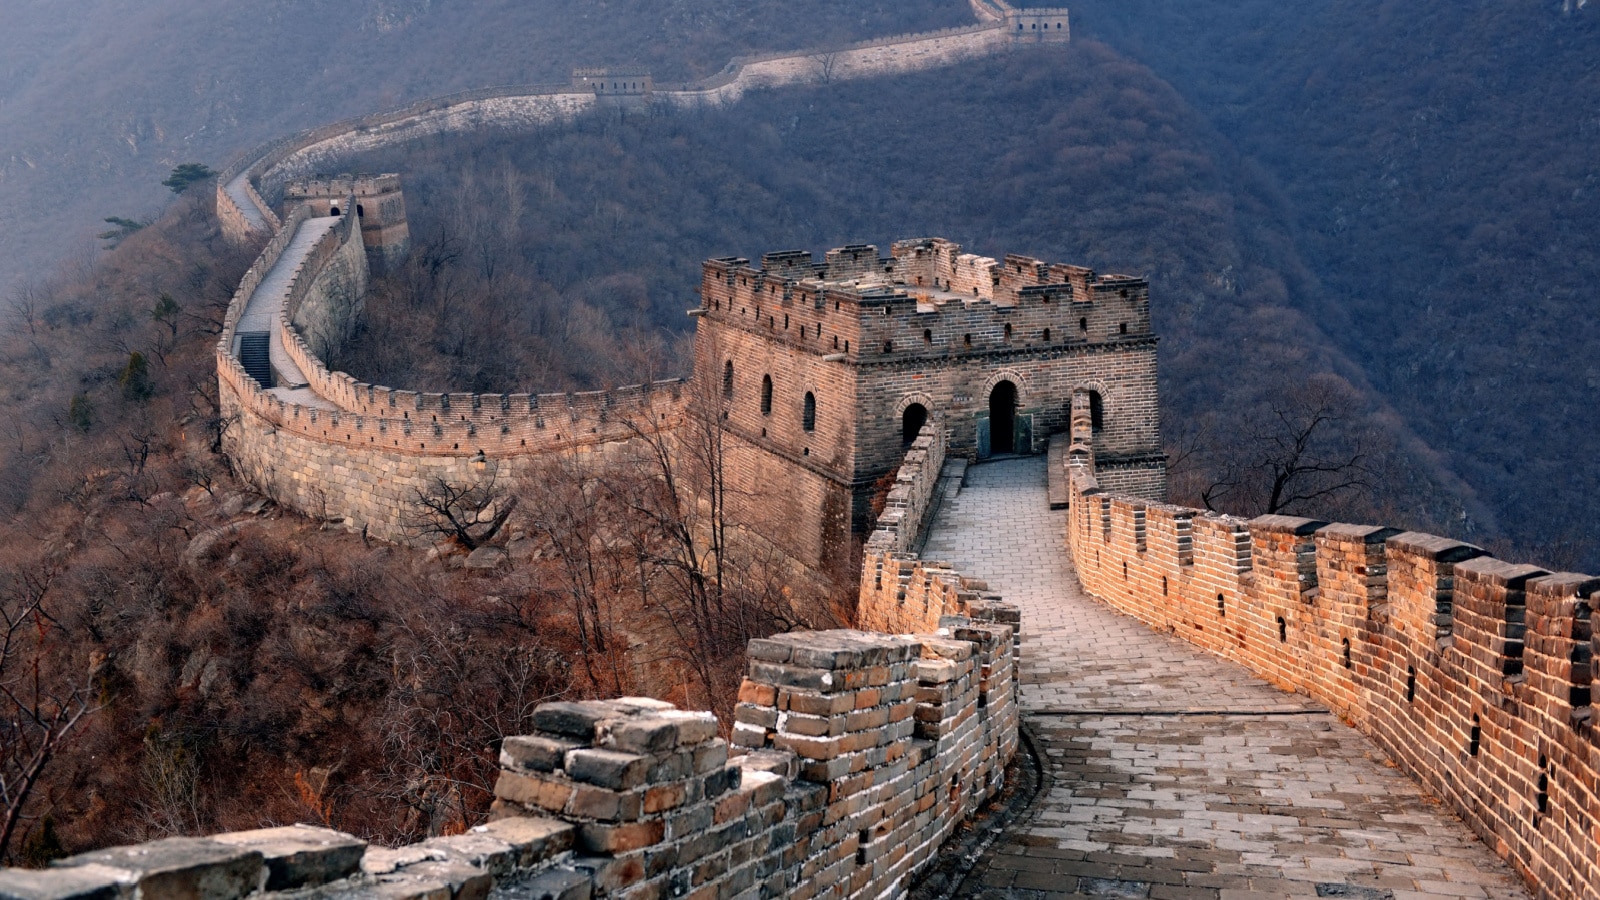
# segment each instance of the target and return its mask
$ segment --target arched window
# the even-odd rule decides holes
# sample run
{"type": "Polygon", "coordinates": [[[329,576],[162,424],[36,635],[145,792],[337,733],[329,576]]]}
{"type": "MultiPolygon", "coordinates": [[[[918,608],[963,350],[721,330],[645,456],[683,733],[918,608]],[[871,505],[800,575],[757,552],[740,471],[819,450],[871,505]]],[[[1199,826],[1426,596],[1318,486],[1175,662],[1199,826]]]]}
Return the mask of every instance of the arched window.
{"type": "Polygon", "coordinates": [[[734,363],[729,359],[725,364],[723,375],[723,395],[725,399],[731,399],[733,395],[734,383],[734,363]]]}
{"type": "Polygon", "coordinates": [[[1101,396],[1098,392],[1091,391],[1088,395],[1092,432],[1098,434],[1104,429],[1104,417],[1103,402],[1101,396]]]}
{"type": "Polygon", "coordinates": [[[814,394],[808,391],[804,397],[802,424],[803,429],[807,432],[813,432],[815,429],[816,415],[816,400],[814,394]]]}
{"type": "Polygon", "coordinates": [[[761,394],[761,403],[760,407],[762,415],[770,415],[772,406],[773,383],[770,375],[763,375],[761,394]]]}

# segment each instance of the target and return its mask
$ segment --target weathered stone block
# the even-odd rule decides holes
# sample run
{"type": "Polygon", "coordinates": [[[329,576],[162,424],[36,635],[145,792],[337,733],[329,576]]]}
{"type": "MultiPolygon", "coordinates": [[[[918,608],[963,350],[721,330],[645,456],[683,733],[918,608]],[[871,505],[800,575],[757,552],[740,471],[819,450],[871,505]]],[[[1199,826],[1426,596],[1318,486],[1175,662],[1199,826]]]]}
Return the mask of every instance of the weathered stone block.
{"type": "Polygon", "coordinates": [[[66,870],[54,869],[44,870],[0,869],[0,900],[116,900],[132,896],[132,886],[125,881],[126,871],[96,864],[85,864],[66,870]]]}
{"type": "Polygon", "coordinates": [[[567,752],[587,746],[585,742],[574,739],[543,735],[508,736],[503,740],[500,758],[502,766],[548,772],[560,769],[564,766],[567,752]]]}
{"type": "Polygon", "coordinates": [[[613,824],[603,823],[590,823],[579,826],[579,847],[588,852],[617,855],[640,849],[660,842],[665,837],[665,826],[661,820],[613,824]]]}
{"type": "Polygon", "coordinates": [[[264,860],[261,852],[197,838],[169,838],[133,846],[119,847],[79,855],[55,862],[54,867],[66,868],[94,864],[126,873],[118,879],[135,886],[139,895],[146,897],[199,897],[220,900],[245,896],[255,891],[264,879],[264,860]]]}
{"type": "Polygon", "coordinates": [[[511,880],[503,885],[507,896],[537,900],[589,900],[592,894],[593,883],[589,875],[563,869],[555,869],[528,878],[511,880]]]}
{"type": "Polygon", "coordinates": [[[261,852],[267,871],[265,886],[269,891],[321,885],[358,873],[367,844],[351,835],[305,824],[215,835],[210,839],[223,844],[261,852]]]}
{"type": "Polygon", "coordinates": [[[555,735],[563,735],[591,741],[597,725],[606,720],[617,716],[617,711],[611,707],[596,703],[568,702],[543,703],[534,711],[533,724],[536,729],[555,735]]]}
{"type": "Polygon", "coordinates": [[[587,748],[569,751],[566,755],[564,768],[568,776],[574,780],[612,790],[624,790],[638,787],[644,784],[653,762],[650,758],[636,754],[601,749],[587,748]]]}

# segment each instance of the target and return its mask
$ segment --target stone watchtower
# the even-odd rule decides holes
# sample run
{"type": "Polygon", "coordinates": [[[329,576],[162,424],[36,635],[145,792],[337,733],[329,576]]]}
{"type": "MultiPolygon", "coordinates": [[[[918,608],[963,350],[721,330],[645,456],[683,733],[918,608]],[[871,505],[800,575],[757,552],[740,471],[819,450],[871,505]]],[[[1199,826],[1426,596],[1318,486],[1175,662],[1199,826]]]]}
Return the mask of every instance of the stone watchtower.
{"type": "Polygon", "coordinates": [[[850,531],[870,528],[870,503],[881,479],[896,468],[919,428],[933,416],[948,430],[950,453],[974,459],[1043,452],[1052,434],[1070,429],[1074,396],[1090,412],[1096,464],[1102,483],[1151,500],[1165,496],[1165,470],[1157,408],[1156,339],[1150,329],[1148,281],[1008,254],[1002,261],[961,252],[959,244],[935,238],[896,242],[888,259],[868,244],[830,250],[820,264],[804,250],[766,254],[758,267],[739,257],[705,262],[695,365],[700,382],[718,385],[726,405],[725,428],[736,465],[729,484],[746,487],[800,535],[801,559],[834,553],[850,531]]]}
{"type": "Polygon", "coordinates": [[[641,104],[648,102],[654,90],[653,78],[650,73],[641,69],[577,68],[572,73],[571,86],[574,91],[594,95],[597,101],[602,103],[641,104]]]}
{"type": "Polygon", "coordinates": [[[406,258],[410,243],[406,209],[399,176],[395,174],[343,174],[331,176],[317,176],[291,181],[284,188],[284,214],[300,204],[309,204],[316,215],[322,216],[355,213],[360,219],[362,237],[370,268],[377,273],[390,271],[406,258]],[[340,208],[353,195],[356,203],[354,211],[340,208]]]}
{"type": "Polygon", "coordinates": [[[1070,41],[1070,29],[1069,10],[1065,8],[1029,8],[1025,9],[1010,9],[1005,16],[1005,26],[1014,41],[1021,43],[1065,43],[1070,41]]]}

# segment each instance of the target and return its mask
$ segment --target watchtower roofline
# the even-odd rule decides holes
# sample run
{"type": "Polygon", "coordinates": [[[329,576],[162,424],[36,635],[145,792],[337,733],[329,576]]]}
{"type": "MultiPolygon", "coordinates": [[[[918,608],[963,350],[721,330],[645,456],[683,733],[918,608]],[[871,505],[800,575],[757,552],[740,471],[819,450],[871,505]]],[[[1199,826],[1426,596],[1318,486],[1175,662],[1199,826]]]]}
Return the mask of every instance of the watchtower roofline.
{"type": "Polygon", "coordinates": [[[1036,7],[1023,9],[1012,9],[1005,12],[1004,27],[1013,41],[1024,43],[1065,43],[1070,41],[1070,20],[1069,9],[1036,7]]]}
{"type": "Polygon", "coordinates": [[[653,77],[647,70],[633,68],[586,67],[573,69],[570,83],[574,90],[602,97],[623,96],[649,96],[654,90],[653,77]]]}
{"type": "Polygon", "coordinates": [[[399,265],[408,253],[410,244],[408,220],[400,176],[396,173],[319,175],[293,180],[285,184],[282,216],[286,218],[296,206],[307,205],[315,216],[354,214],[360,219],[361,234],[371,268],[378,272],[388,271],[399,265]]]}
{"type": "Polygon", "coordinates": [[[704,263],[700,314],[718,325],[734,328],[801,351],[851,363],[864,364],[1134,342],[1151,342],[1148,281],[1143,277],[1098,274],[1088,267],[1053,263],[1012,253],[999,260],[962,252],[961,245],[940,237],[895,241],[889,257],[880,257],[876,245],[852,245],[828,251],[820,262],[807,250],[766,253],[757,267],[743,257],[714,258],[704,263]]]}

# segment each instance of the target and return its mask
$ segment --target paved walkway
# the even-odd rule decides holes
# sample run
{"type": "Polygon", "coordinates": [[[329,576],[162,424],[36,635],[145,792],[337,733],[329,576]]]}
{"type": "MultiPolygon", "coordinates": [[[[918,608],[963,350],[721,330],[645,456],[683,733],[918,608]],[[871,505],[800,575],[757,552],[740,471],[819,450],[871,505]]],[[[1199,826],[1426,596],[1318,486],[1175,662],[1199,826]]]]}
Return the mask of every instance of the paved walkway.
{"type": "Polygon", "coordinates": [[[232,179],[225,185],[224,189],[246,220],[252,230],[264,233],[269,230],[268,222],[255,202],[249,195],[247,188],[247,169],[232,179]]]}
{"type": "Polygon", "coordinates": [[[1052,785],[988,851],[964,885],[964,896],[984,898],[1086,896],[1146,898],[1203,898],[1332,897],[1405,900],[1428,898],[1527,898],[1516,877],[1457,820],[1394,768],[1372,744],[1306,699],[1277,691],[1236,664],[1220,660],[1094,601],[1079,586],[1064,547],[1066,512],[1047,509],[1042,457],[990,463],[968,469],[967,486],[942,506],[923,554],[981,579],[1023,610],[1023,708],[1045,756],[1052,785]]]}
{"type": "MultiPolygon", "coordinates": [[[[236,335],[251,332],[268,332],[270,361],[279,386],[270,390],[289,402],[335,409],[335,405],[306,389],[295,387],[305,383],[305,377],[284,348],[281,331],[275,326],[288,297],[288,289],[295,274],[318,241],[341,220],[338,216],[308,218],[299,228],[284,251],[247,300],[236,329],[236,335]]],[[[238,354],[238,340],[236,336],[233,352],[238,354]]]]}

